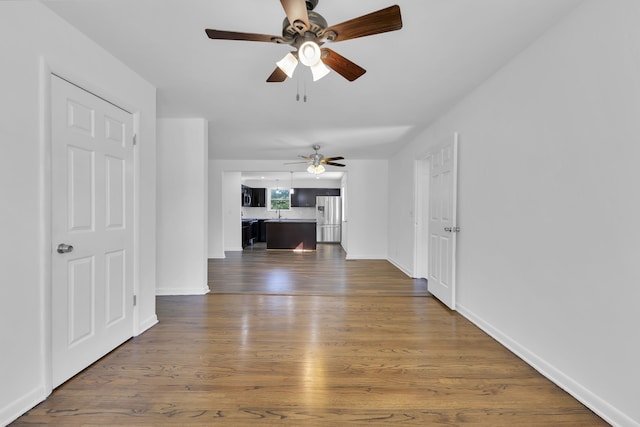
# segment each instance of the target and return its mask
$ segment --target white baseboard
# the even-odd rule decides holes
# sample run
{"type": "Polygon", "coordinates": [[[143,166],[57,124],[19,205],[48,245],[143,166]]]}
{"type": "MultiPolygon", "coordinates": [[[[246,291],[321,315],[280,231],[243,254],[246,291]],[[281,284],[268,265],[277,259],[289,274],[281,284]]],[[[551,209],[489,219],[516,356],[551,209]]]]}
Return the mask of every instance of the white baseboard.
{"type": "Polygon", "coordinates": [[[225,251],[221,252],[209,253],[207,258],[210,259],[225,259],[226,257],[226,256],[224,252],[225,251]]]}
{"type": "Polygon", "coordinates": [[[14,421],[36,405],[45,400],[48,394],[45,390],[44,386],[39,386],[30,392],[20,397],[3,408],[0,409],[0,425],[5,426],[14,421]]]}
{"type": "Polygon", "coordinates": [[[137,336],[143,333],[158,323],[158,320],[157,315],[154,314],[154,315],[139,324],[137,329],[136,332],[135,336],[137,336]]]}
{"type": "Polygon", "coordinates": [[[410,271],[399,263],[394,260],[390,258],[386,260],[388,261],[397,268],[409,277],[412,278],[414,277],[410,271]]]}
{"type": "Polygon", "coordinates": [[[639,427],[640,423],[634,420],[564,373],[515,340],[484,320],[473,312],[462,305],[456,304],[456,310],[462,315],[544,376],[564,390],[610,424],[614,426],[639,427]]]}
{"type": "Polygon", "coordinates": [[[347,253],[345,260],[356,260],[360,259],[367,260],[387,260],[386,256],[384,256],[373,254],[353,254],[347,253]]]}
{"type": "Polygon", "coordinates": [[[191,288],[162,288],[156,289],[156,296],[170,296],[185,295],[183,296],[190,295],[204,295],[209,293],[210,289],[206,286],[205,287],[191,288]]]}

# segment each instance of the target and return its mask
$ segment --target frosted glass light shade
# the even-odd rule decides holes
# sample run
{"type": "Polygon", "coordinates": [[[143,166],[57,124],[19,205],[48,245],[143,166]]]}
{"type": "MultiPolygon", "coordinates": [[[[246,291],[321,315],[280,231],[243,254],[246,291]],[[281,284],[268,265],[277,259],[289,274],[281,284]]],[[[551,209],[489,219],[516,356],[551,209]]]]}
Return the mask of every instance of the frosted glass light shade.
{"type": "Polygon", "coordinates": [[[320,48],[315,42],[311,41],[307,41],[300,46],[298,50],[299,57],[301,62],[305,65],[311,67],[320,62],[321,54],[320,48]]]}
{"type": "Polygon", "coordinates": [[[318,62],[318,63],[310,67],[312,72],[314,82],[318,80],[327,75],[330,71],[330,69],[321,61],[318,62]]]}
{"type": "Polygon", "coordinates": [[[288,53],[284,58],[276,63],[277,66],[290,78],[292,78],[295,70],[298,64],[298,60],[296,58],[292,53],[288,53]]]}
{"type": "Polygon", "coordinates": [[[320,174],[325,172],[325,167],[322,165],[320,164],[316,166],[314,165],[309,165],[309,167],[307,169],[308,172],[312,174],[320,174]]]}

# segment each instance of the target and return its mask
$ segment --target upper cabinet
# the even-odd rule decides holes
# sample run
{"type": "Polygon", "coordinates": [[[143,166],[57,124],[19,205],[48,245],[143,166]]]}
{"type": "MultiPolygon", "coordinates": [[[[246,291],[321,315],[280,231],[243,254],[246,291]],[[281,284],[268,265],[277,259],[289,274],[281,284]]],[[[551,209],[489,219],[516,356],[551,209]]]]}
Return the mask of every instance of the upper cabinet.
{"type": "Polygon", "coordinates": [[[266,189],[264,188],[252,188],[252,193],[251,206],[254,207],[266,207],[266,189]]]}
{"type": "Polygon", "coordinates": [[[294,192],[291,196],[291,207],[315,207],[316,203],[316,196],[340,196],[340,188],[296,188],[294,192]]]}
{"type": "MultiPolygon", "coordinates": [[[[340,188],[296,188],[291,195],[291,207],[315,207],[316,203],[316,196],[340,196],[340,188]]],[[[242,184],[241,199],[241,206],[246,207],[266,207],[267,203],[267,196],[265,188],[253,188],[243,185],[242,184]]]]}
{"type": "Polygon", "coordinates": [[[241,187],[241,206],[246,207],[266,207],[266,188],[253,188],[243,185],[241,187]]]}

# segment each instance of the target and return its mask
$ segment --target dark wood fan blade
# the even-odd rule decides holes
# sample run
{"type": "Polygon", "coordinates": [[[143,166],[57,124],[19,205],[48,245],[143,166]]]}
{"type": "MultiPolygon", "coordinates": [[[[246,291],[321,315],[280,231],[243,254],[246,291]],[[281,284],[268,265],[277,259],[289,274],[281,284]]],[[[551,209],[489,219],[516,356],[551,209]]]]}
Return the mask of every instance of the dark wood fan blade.
{"type": "Polygon", "coordinates": [[[210,29],[206,29],[205,31],[208,37],[212,39],[231,40],[249,41],[270,42],[278,43],[282,38],[282,37],[270,35],[236,32],[210,29]]]}
{"type": "Polygon", "coordinates": [[[326,29],[323,34],[335,33],[335,37],[331,40],[336,42],[341,41],[398,30],[402,28],[402,22],[399,5],[395,5],[384,9],[332,26],[326,29]]]}
{"type": "Polygon", "coordinates": [[[327,165],[342,167],[345,167],[345,165],[343,164],[331,162],[326,162],[327,165]]]}
{"type": "Polygon", "coordinates": [[[307,9],[305,0],[280,0],[289,21],[297,30],[301,35],[310,28],[307,9]]]}
{"type": "Polygon", "coordinates": [[[322,48],[322,60],[325,64],[348,80],[353,81],[362,76],[366,71],[366,70],[330,49],[326,48],[322,48]]]}
{"type": "Polygon", "coordinates": [[[324,158],[323,157],[322,162],[329,162],[337,160],[342,160],[345,158],[343,157],[330,157],[328,158],[324,158]]]}
{"type": "Polygon", "coordinates": [[[276,67],[276,68],[266,81],[269,82],[282,82],[286,80],[288,76],[287,76],[285,72],[283,71],[278,67],[276,67]]]}

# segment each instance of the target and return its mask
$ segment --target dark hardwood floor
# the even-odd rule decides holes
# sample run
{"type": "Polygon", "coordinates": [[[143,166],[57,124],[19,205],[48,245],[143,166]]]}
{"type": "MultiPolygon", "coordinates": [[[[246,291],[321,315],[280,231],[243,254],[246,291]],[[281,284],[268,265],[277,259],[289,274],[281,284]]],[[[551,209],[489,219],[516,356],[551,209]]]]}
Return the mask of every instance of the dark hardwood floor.
{"type": "Polygon", "coordinates": [[[225,259],[209,259],[209,286],[213,294],[233,294],[310,295],[389,296],[428,296],[426,279],[416,280],[409,278],[389,262],[380,260],[365,260],[349,261],[345,260],[345,253],[339,244],[318,244],[316,252],[295,252],[284,250],[266,250],[265,243],[258,243],[240,252],[228,252],[225,259]]]}
{"type": "Polygon", "coordinates": [[[17,420],[13,425],[104,426],[308,426],[408,425],[547,426],[600,426],[608,424],[455,312],[450,311],[427,294],[424,282],[407,278],[386,261],[347,261],[337,245],[325,245],[316,252],[300,254],[266,251],[258,247],[228,255],[227,259],[209,261],[211,294],[204,296],[157,297],[157,310],[160,323],[142,335],[132,339],[54,391],[48,399],[17,420]]]}

